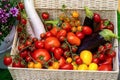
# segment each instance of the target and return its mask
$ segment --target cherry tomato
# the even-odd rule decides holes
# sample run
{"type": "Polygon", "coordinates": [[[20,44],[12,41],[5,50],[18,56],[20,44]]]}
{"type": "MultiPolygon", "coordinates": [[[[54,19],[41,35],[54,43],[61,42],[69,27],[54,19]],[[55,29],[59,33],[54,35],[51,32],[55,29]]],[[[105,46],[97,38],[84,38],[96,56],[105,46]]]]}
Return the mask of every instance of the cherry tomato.
{"type": "Polygon", "coordinates": [[[36,49],[31,55],[33,59],[34,59],[42,63],[44,63],[46,61],[50,60],[51,57],[49,52],[45,49],[36,49]]]}
{"type": "Polygon", "coordinates": [[[70,44],[78,46],[81,44],[81,41],[74,33],[70,32],[68,33],[67,34],[67,40],[70,44]]]}
{"type": "Polygon", "coordinates": [[[100,23],[101,19],[100,15],[96,13],[94,13],[93,20],[94,18],[94,22],[99,23],[100,23]]]}
{"type": "Polygon", "coordinates": [[[66,51],[68,50],[64,51],[63,56],[66,58],[71,56],[70,51],[66,51]]]}
{"type": "Polygon", "coordinates": [[[22,18],[21,21],[22,24],[25,25],[26,25],[27,21],[26,19],[22,18]]]}
{"type": "Polygon", "coordinates": [[[36,68],[41,69],[42,68],[42,64],[40,62],[36,62],[35,64],[34,62],[33,68],[36,68]]]}
{"type": "Polygon", "coordinates": [[[85,35],[91,35],[92,33],[92,29],[88,26],[83,26],[82,31],[85,35]]]}
{"type": "Polygon", "coordinates": [[[71,31],[71,27],[70,23],[66,22],[65,22],[63,23],[62,24],[62,29],[66,30],[67,32],[71,31]]]}
{"type": "Polygon", "coordinates": [[[76,64],[77,64],[79,65],[83,63],[81,58],[80,57],[75,60],[76,64]]]}
{"type": "Polygon", "coordinates": [[[34,62],[29,62],[27,66],[29,68],[33,68],[34,64],[34,62]]]}
{"type": "Polygon", "coordinates": [[[21,61],[15,61],[12,63],[12,67],[16,67],[21,68],[21,61]]]}
{"type": "Polygon", "coordinates": [[[76,32],[77,30],[77,28],[76,27],[72,27],[71,30],[72,32],[76,32]]]}
{"type": "Polygon", "coordinates": [[[76,52],[78,48],[77,46],[72,46],[72,52],[75,53],[76,53],[76,52]]]}
{"type": "Polygon", "coordinates": [[[54,56],[58,61],[62,56],[63,52],[62,48],[56,48],[54,51],[54,56]]]}
{"type": "Polygon", "coordinates": [[[77,11],[73,11],[72,13],[72,17],[77,18],[79,17],[79,13],[77,11]]]}
{"type": "Polygon", "coordinates": [[[69,48],[67,44],[66,43],[62,43],[61,46],[62,49],[64,50],[68,50],[69,48]]]}
{"type": "Polygon", "coordinates": [[[60,69],[65,70],[73,70],[73,65],[69,63],[68,63],[64,64],[64,65],[60,67],[60,69]]]}
{"type": "Polygon", "coordinates": [[[112,71],[112,66],[107,64],[103,64],[99,66],[98,69],[100,71],[112,71]]]}
{"type": "Polygon", "coordinates": [[[62,66],[66,63],[66,61],[64,57],[62,57],[58,60],[59,64],[60,68],[62,66]]]}
{"type": "Polygon", "coordinates": [[[110,43],[106,43],[105,45],[106,49],[111,49],[112,48],[112,44],[110,43]]]}
{"type": "Polygon", "coordinates": [[[99,45],[98,52],[104,52],[106,48],[105,46],[101,45],[100,47],[99,45]]]}
{"type": "Polygon", "coordinates": [[[45,20],[49,19],[49,13],[47,12],[43,12],[42,14],[42,18],[45,20]]]}
{"type": "Polygon", "coordinates": [[[24,44],[20,44],[18,47],[19,52],[20,51],[24,49],[25,47],[25,45],[24,44]]]}
{"type": "Polygon", "coordinates": [[[106,58],[104,53],[100,53],[99,58],[99,60],[104,61],[106,58]]]}
{"type": "Polygon", "coordinates": [[[12,62],[12,57],[10,56],[5,56],[3,60],[3,63],[7,66],[11,64],[12,62]]]}
{"type": "Polygon", "coordinates": [[[35,43],[35,47],[38,49],[44,48],[44,42],[42,41],[36,41],[35,43]]]}
{"type": "Polygon", "coordinates": [[[100,61],[98,57],[94,57],[93,55],[92,62],[98,64],[99,62],[100,61]]]}
{"type": "Polygon", "coordinates": [[[46,32],[45,36],[46,38],[49,37],[53,36],[51,32],[49,31],[47,32],[46,32]]]}
{"type": "Polygon", "coordinates": [[[116,52],[113,50],[108,50],[107,52],[107,56],[113,58],[116,56],[116,52]]]}
{"type": "Polygon", "coordinates": [[[55,27],[54,27],[49,31],[51,32],[53,36],[56,36],[57,32],[58,34],[59,28],[55,27]]]}
{"type": "Polygon", "coordinates": [[[53,62],[52,66],[54,70],[55,69],[59,69],[59,62],[53,62]]]}
{"type": "Polygon", "coordinates": [[[71,57],[67,57],[66,61],[67,63],[71,63],[72,62],[72,58],[71,57]]]}
{"type": "Polygon", "coordinates": [[[32,43],[32,41],[28,40],[26,40],[25,44],[26,46],[30,46],[32,43]]]}
{"type": "Polygon", "coordinates": [[[45,38],[46,34],[45,33],[41,33],[40,36],[40,38],[43,38],[41,39],[45,38]]]}
{"type": "Polygon", "coordinates": [[[21,2],[20,1],[18,5],[21,10],[24,9],[24,4],[21,2]]]}
{"type": "Polygon", "coordinates": [[[20,53],[20,57],[22,58],[26,58],[24,57],[28,56],[28,52],[29,51],[25,50],[21,52],[20,53]]]}
{"type": "Polygon", "coordinates": [[[112,60],[114,60],[110,57],[105,58],[107,59],[101,64],[112,64],[112,60]]]}
{"type": "Polygon", "coordinates": [[[25,59],[26,63],[27,62],[33,61],[32,60],[30,56],[26,56],[25,59]]]}
{"type": "Polygon", "coordinates": [[[18,12],[17,19],[18,20],[20,21],[21,19],[21,14],[19,13],[18,12]]]}
{"type": "Polygon", "coordinates": [[[57,38],[61,37],[62,36],[66,37],[67,33],[66,30],[61,29],[57,34],[57,38]]]}
{"type": "Polygon", "coordinates": [[[45,49],[49,50],[53,47],[60,47],[60,41],[55,37],[48,37],[47,39],[46,37],[45,44],[45,49]]]}
{"type": "Polygon", "coordinates": [[[86,35],[82,32],[76,32],[76,36],[80,39],[83,39],[85,36],[86,35]]]}

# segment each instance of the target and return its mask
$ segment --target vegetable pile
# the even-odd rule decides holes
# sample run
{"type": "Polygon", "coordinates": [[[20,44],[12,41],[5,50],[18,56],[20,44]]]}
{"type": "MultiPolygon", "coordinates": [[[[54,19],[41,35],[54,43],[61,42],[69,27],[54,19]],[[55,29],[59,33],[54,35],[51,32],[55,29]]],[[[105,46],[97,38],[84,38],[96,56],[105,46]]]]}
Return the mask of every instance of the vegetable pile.
{"type": "MultiPolygon", "coordinates": [[[[114,26],[110,20],[108,19],[102,19],[100,15],[100,14],[92,12],[88,7],[85,7],[86,16],[84,20],[84,21],[83,25],[80,20],[80,14],[77,10],[70,13],[66,12],[65,5],[63,5],[62,14],[59,14],[57,20],[53,19],[51,19],[51,15],[47,12],[43,12],[40,14],[41,20],[44,24],[44,26],[38,25],[40,26],[39,28],[45,29],[44,33],[38,34],[37,34],[38,30],[37,29],[35,34],[40,35],[38,36],[40,37],[36,36],[34,37],[29,34],[26,35],[27,31],[23,27],[24,33],[22,30],[18,32],[18,39],[17,54],[15,55],[4,56],[4,64],[8,66],[23,68],[30,68],[49,69],[72,70],[83,70],[108,71],[112,71],[113,69],[112,64],[113,66],[113,60],[116,56],[116,51],[115,53],[114,47],[112,43],[113,38],[117,38],[117,36],[113,33],[114,31],[114,26]]],[[[32,26],[30,27],[34,27],[34,31],[37,26],[32,26]]]]}

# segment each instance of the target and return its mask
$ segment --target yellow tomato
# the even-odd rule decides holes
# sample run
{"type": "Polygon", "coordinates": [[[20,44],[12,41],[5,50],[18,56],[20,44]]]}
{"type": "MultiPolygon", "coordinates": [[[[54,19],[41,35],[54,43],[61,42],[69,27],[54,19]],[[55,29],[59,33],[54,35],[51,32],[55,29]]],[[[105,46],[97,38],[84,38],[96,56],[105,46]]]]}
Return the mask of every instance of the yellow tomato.
{"type": "Polygon", "coordinates": [[[35,62],[37,63],[34,63],[33,67],[36,68],[42,69],[40,68],[42,68],[42,64],[39,62],[35,62]]]}
{"type": "Polygon", "coordinates": [[[75,26],[80,26],[81,24],[80,20],[76,20],[75,22],[75,26]]]}
{"type": "Polygon", "coordinates": [[[80,52],[80,58],[82,59],[83,63],[87,64],[88,66],[92,61],[92,53],[88,50],[84,50],[80,52]]]}
{"type": "Polygon", "coordinates": [[[77,31],[82,31],[82,26],[77,26],[77,31]]]}
{"type": "Polygon", "coordinates": [[[67,63],[71,63],[72,62],[72,58],[70,57],[69,56],[66,60],[67,63]]]}
{"type": "Polygon", "coordinates": [[[73,70],[78,70],[78,65],[76,64],[72,64],[73,66],[73,70]]]}
{"type": "Polygon", "coordinates": [[[29,67],[27,68],[33,68],[34,62],[29,62],[27,66],[29,67]]]}
{"type": "Polygon", "coordinates": [[[71,31],[72,29],[72,32],[76,32],[77,30],[77,28],[76,27],[72,27],[71,31]]]}
{"type": "Polygon", "coordinates": [[[79,17],[79,13],[77,11],[73,11],[72,13],[72,17],[77,18],[79,17]]]}
{"type": "Polygon", "coordinates": [[[48,69],[53,69],[53,66],[49,66],[48,69]]]}
{"type": "Polygon", "coordinates": [[[89,70],[98,70],[98,65],[95,63],[91,63],[89,66],[89,70]]]}
{"type": "Polygon", "coordinates": [[[88,70],[88,66],[86,64],[82,64],[78,66],[78,70],[88,70]]]}
{"type": "Polygon", "coordinates": [[[52,66],[54,70],[55,69],[59,69],[59,62],[53,62],[52,66]]]}

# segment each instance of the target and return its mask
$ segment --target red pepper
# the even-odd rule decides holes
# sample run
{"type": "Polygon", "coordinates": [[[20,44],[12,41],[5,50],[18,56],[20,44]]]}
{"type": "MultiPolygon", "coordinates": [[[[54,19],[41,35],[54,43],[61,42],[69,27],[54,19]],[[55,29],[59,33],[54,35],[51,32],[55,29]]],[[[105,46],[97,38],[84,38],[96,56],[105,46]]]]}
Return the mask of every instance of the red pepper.
{"type": "Polygon", "coordinates": [[[102,19],[104,20],[101,20],[99,28],[100,30],[104,29],[108,29],[112,31],[114,31],[114,26],[112,22],[107,19],[102,19]]]}

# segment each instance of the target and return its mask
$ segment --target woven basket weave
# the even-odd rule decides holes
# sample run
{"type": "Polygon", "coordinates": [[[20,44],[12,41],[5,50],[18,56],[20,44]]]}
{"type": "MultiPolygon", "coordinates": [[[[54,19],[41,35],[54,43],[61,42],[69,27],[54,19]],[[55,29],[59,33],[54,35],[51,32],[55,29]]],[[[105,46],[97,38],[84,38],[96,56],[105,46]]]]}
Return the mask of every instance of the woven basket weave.
{"type": "MultiPolygon", "coordinates": [[[[69,70],[55,70],[39,69],[35,69],[21,68],[17,68],[9,67],[9,70],[14,80],[117,80],[118,75],[119,71],[118,56],[118,48],[115,48],[117,55],[115,59],[114,58],[113,67],[113,71],[87,71],[69,70]]],[[[71,11],[77,10],[81,15],[81,20],[83,21],[85,17],[84,6],[86,6],[91,7],[89,8],[95,11],[93,12],[97,12],[100,13],[101,17],[105,18],[109,18],[114,24],[115,28],[115,32],[117,35],[117,14],[116,12],[117,8],[117,4],[118,4],[117,0],[34,0],[35,7],[39,14],[40,13],[46,11],[50,13],[51,18],[57,18],[58,16],[61,12],[60,10],[62,5],[65,4],[67,7],[67,11],[69,12],[73,12],[71,11]]],[[[15,55],[14,50],[15,50],[17,45],[16,46],[17,40],[17,32],[14,39],[14,42],[12,47],[11,54],[15,55]]],[[[115,47],[116,46],[118,46],[118,42],[116,39],[114,42],[115,47]]]]}

